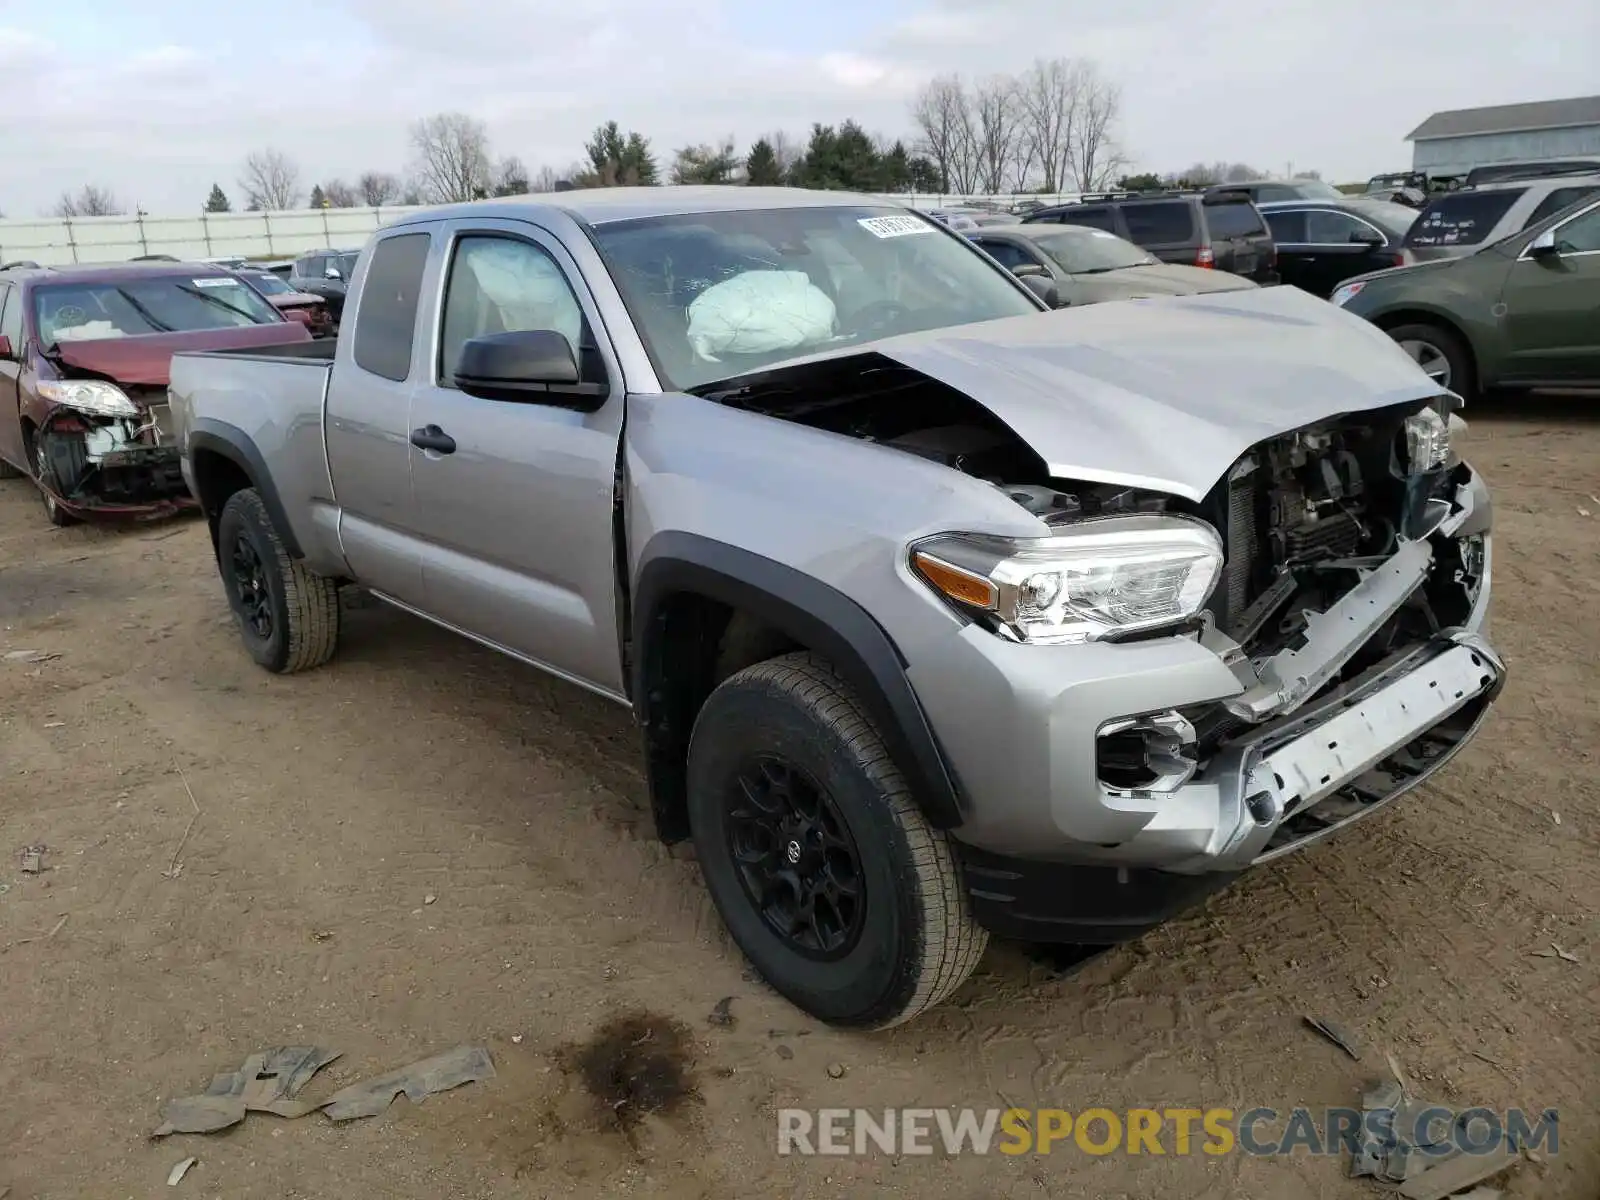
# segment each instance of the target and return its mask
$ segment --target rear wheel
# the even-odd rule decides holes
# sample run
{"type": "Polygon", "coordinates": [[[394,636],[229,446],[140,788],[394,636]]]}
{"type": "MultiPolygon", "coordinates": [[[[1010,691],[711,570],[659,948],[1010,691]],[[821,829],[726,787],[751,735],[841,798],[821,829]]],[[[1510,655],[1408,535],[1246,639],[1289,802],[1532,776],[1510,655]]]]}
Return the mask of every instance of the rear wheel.
{"type": "Polygon", "coordinates": [[[959,863],[947,835],[929,825],[859,702],[829,663],[802,651],[739,670],[715,689],[695,721],[689,752],[689,816],[698,856],[709,891],[735,942],[769,983],[793,1003],[819,1019],[842,1026],[882,1028],[903,1022],[944,999],[973,971],[987,943],[987,933],[973,920],[959,863]]]}
{"type": "Polygon", "coordinates": [[[340,615],[336,582],[309,570],[303,562],[290,556],[257,491],[245,488],[229,497],[219,517],[217,540],[218,562],[232,612],[247,650],[258,664],[276,673],[291,673],[319,666],[332,657],[337,645],[340,615]]]}
{"type": "Polygon", "coordinates": [[[1413,358],[1424,371],[1441,387],[1471,399],[1476,390],[1475,370],[1470,352],[1461,338],[1451,330],[1435,324],[1418,323],[1397,326],[1387,330],[1392,339],[1413,358]]]}

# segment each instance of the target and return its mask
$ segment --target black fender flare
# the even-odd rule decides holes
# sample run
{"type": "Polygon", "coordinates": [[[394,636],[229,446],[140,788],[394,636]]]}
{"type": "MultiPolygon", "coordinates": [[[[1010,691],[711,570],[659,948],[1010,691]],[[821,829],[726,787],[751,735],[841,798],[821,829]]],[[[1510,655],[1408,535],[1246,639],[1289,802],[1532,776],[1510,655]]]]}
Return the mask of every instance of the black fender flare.
{"type": "Polygon", "coordinates": [[[839,590],[800,571],[747,550],[686,532],[663,532],[648,541],[632,592],[632,638],[629,688],[637,719],[645,732],[652,801],[659,829],[670,841],[688,832],[673,829],[675,805],[681,800],[683,764],[679,755],[686,750],[689,732],[680,713],[675,729],[662,678],[662,645],[668,600],[675,594],[698,595],[749,613],[830,661],[862,701],[925,816],[936,828],[953,828],[962,822],[960,791],[907,676],[905,660],[888,634],[864,608],[839,590]]]}
{"type": "MultiPolygon", "coordinates": [[[[197,418],[189,432],[185,452],[193,471],[198,452],[214,453],[237,466],[260,496],[290,556],[301,558],[303,553],[264,458],[254,441],[246,432],[231,424],[210,418],[197,418]]],[[[193,485],[197,492],[196,497],[212,526],[214,537],[216,517],[220,514],[208,507],[196,470],[193,485]]]]}

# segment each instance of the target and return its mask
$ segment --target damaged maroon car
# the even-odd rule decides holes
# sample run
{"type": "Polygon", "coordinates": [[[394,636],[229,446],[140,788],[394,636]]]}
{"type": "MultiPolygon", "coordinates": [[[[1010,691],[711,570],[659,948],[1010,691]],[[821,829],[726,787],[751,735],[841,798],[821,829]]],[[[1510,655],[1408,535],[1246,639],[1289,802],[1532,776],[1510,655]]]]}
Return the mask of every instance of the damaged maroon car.
{"type": "Polygon", "coordinates": [[[193,507],[169,433],[166,398],[171,358],[174,351],[263,348],[310,340],[305,323],[287,318],[262,295],[231,272],[210,264],[147,263],[17,269],[0,272],[0,477],[31,476],[39,488],[51,523],[65,525],[92,518],[153,519],[193,507]]]}

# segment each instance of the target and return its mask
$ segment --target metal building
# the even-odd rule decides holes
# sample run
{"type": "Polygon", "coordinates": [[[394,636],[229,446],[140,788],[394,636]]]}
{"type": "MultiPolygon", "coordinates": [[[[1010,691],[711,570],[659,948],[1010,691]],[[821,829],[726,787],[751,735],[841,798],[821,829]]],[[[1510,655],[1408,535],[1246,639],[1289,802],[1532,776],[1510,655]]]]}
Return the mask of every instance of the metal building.
{"type": "Polygon", "coordinates": [[[1600,96],[1586,97],[1437,112],[1406,136],[1413,144],[1413,170],[1443,175],[1462,173],[1476,166],[1498,163],[1577,158],[1600,158],[1600,96]]]}

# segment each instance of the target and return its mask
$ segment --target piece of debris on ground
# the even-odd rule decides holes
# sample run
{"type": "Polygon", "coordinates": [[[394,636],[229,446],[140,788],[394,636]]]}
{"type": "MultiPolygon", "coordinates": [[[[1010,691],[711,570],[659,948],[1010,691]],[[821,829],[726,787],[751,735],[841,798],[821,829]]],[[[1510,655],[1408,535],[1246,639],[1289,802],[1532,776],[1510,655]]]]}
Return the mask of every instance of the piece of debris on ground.
{"type": "Polygon", "coordinates": [[[1342,1023],[1326,1018],[1315,1017],[1308,1014],[1303,1017],[1306,1024],[1343,1050],[1353,1059],[1359,1061],[1362,1056],[1362,1045],[1358,1038],[1342,1023]]]}
{"type": "Polygon", "coordinates": [[[20,852],[19,859],[20,870],[23,874],[36,875],[43,872],[43,857],[47,848],[43,845],[31,845],[26,847],[20,852]]]}
{"type": "Polygon", "coordinates": [[[732,995],[721,999],[714,1007],[707,1020],[711,1026],[721,1028],[732,1028],[736,1023],[736,1019],[730,1010],[734,999],[732,995]]]}
{"type": "Polygon", "coordinates": [[[1532,951],[1533,956],[1548,958],[1558,958],[1567,962],[1576,963],[1580,961],[1577,955],[1565,950],[1558,945],[1552,942],[1548,949],[1540,949],[1532,951]]]}
{"type": "Polygon", "coordinates": [[[489,1052],[481,1047],[463,1046],[412,1064],[394,1072],[352,1085],[336,1093],[318,1106],[333,1120],[340,1121],[381,1114],[399,1094],[404,1093],[412,1103],[419,1103],[428,1096],[453,1089],[467,1083],[494,1078],[495,1070],[489,1052]]]}
{"type": "Polygon", "coordinates": [[[151,1136],[162,1137],[174,1133],[212,1133],[240,1123],[248,1111],[261,1111],[292,1119],[320,1110],[335,1122],[380,1114],[402,1092],[415,1104],[433,1094],[495,1076],[494,1067],[487,1049],[465,1046],[419,1061],[399,1070],[349,1086],[318,1102],[303,1102],[294,1098],[316,1073],[339,1057],[339,1053],[315,1047],[279,1047],[248,1057],[240,1069],[215,1076],[204,1094],[175,1099],[167,1105],[162,1123],[151,1136]]]}
{"type": "Polygon", "coordinates": [[[199,1160],[191,1156],[174,1165],[168,1175],[166,1183],[170,1187],[177,1187],[186,1174],[199,1160]]]}
{"type": "MultiPolygon", "coordinates": [[[[1348,1169],[1351,1178],[1368,1177],[1399,1186],[1399,1194],[1407,1200],[1440,1200],[1516,1167],[1521,1162],[1514,1145],[1497,1146],[1487,1152],[1469,1153],[1462,1147],[1479,1144],[1459,1114],[1447,1125],[1442,1118],[1451,1112],[1448,1107],[1410,1095],[1403,1081],[1377,1083],[1364,1094],[1362,1129],[1391,1131],[1389,1139],[1363,1142],[1353,1155],[1348,1169]]],[[[1391,1054],[1391,1067],[1399,1078],[1398,1065],[1391,1054]]]]}
{"type": "Polygon", "coordinates": [[[20,649],[7,652],[3,656],[5,661],[32,664],[47,662],[61,657],[60,653],[38,651],[29,649],[20,649]]]}

